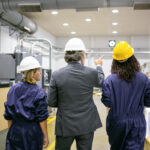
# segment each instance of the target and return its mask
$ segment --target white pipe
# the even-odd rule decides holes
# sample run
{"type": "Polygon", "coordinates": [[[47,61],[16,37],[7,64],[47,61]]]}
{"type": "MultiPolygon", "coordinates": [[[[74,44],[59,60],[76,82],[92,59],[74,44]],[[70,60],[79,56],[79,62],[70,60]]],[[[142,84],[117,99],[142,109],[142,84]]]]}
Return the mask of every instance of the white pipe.
{"type": "MultiPolygon", "coordinates": [[[[39,42],[36,42],[32,44],[31,49],[31,53],[33,56],[34,52],[34,47],[38,45],[39,42]]],[[[41,49],[39,52],[41,53],[41,49]]]]}
{"type": "Polygon", "coordinates": [[[52,59],[51,55],[52,45],[50,41],[46,39],[42,38],[24,38],[25,41],[30,41],[43,42],[47,42],[49,46],[49,69],[51,69],[51,63],[52,59]]]}
{"type": "MultiPolygon", "coordinates": [[[[101,53],[104,54],[102,53],[108,54],[112,54],[114,52],[110,51],[101,51],[99,52],[85,52],[88,54],[96,54],[101,53]]],[[[135,50],[135,54],[150,54],[150,51],[144,51],[136,52],[135,50]]],[[[53,51],[57,53],[64,54],[66,52],[62,52],[54,50],[53,51]]]]}

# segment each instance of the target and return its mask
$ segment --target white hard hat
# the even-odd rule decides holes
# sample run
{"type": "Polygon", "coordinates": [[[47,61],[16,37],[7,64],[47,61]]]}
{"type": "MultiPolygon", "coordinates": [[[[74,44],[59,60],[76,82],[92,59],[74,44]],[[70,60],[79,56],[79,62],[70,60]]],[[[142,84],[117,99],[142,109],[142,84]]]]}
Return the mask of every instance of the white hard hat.
{"type": "Polygon", "coordinates": [[[71,39],[67,42],[65,46],[65,50],[63,51],[86,51],[85,45],[84,44],[82,40],[78,38],[73,38],[71,39]]]}
{"type": "Polygon", "coordinates": [[[18,73],[21,72],[33,69],[40,68],[41,66],[37,60],[33,57],[31,56],[27,56],[29,57],[26,57],[22,60],[20,64],[17,68],[17,71],[18,73]]]}

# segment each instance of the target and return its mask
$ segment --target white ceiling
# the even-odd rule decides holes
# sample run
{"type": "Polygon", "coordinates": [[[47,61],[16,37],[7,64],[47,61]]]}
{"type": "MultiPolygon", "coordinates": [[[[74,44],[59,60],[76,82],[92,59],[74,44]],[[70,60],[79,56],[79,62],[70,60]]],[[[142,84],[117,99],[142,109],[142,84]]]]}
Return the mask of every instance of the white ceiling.
{"type": "Polygon", "coordinates": [[[118,32],[117,36],[121,36],[140,35],[150,35],[150,10],[134,10],[133,8],[129,7],[121,7],[123,8],[118,8],[119,12],[118,14],[112,14],[112,9],[114,8],[102,8],[98,11],[80,12],[76,12],[76,11],[72,9],[68,10],[58,10],[60,14],[56,15],[51,14],[52,10],[48,10],[41,12],[27,13],[23,14],[30,18],[34,21],[40,26],[47,31],[57,37],[66,37],[73,36],[69,33],[73,31],[77,32],[75,36],[113,36],[112,31],[115,30],[118,32]],[[93,20],[90,22],[86,22],[83,20],[87,18],[91,18],[93,20]],[[118,22],[118,26],[112,26],[112,22],[118,22]],[[62,23],[69,23],[69,27],[64,27],[62,23]]]}

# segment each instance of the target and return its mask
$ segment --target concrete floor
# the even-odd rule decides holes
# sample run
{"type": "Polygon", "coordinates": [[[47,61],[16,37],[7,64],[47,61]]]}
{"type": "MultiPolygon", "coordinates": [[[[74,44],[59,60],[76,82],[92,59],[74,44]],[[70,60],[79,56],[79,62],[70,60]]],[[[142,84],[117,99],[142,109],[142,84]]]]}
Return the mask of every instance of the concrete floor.
{"type": "Polygon", "coordinates": [[[0,150],[5,150],[5,145],[6,137],[8,130],[7,129],[0,132],[0,150]]]}

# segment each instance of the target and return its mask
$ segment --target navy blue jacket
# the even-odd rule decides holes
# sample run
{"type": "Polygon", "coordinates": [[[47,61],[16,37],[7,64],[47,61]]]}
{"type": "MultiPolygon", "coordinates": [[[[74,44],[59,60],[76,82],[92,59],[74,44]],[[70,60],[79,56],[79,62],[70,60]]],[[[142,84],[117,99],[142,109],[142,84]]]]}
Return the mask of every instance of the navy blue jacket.
{"type": "Polygon", "coordinates": [[[116,74],[113,74],[108,77],[104,82],[102,91],[103,91],[102,97],[102,101],[104,104],[106,106],[111,108],[111,115],[119,115],[126,114],[139,113],[143,113],[144,107],[145,106],[150,107],[150,81],[143,73],[139,72],[138,71],[136,75],[134,78],[131,82],[127,82],[123,80],[120,80],[116,74]]]}
{"type": "Polygon", "coordinates": [[[144,106],[150,107],[150,80],[142,73],[137,71],[136,75],[131,82],[127,82],[118,78],[117,74],[112,74],[104,81],[103,86],[103,90],[102,99],[101,99],[105,106],[109,107],[110,109],[107,117],[106,126],[107,133],[109,137],[109,142],[111,146],[111,150],[125,150],[129,149],[136,150],[143,150],[144,145],[146,128],[146,124],[144,114],[144,106]]]}
{"type": "Polygon", "coordinates": [[[8,132],[6,140],[6,150],[11,150],[13,149],[18,150],[22,149],[23,150],[42,150],[43,148],[43,134],[40,125],[39,121],[40,122],[46,119],[47,119],[48,115],[47,106],[47,95],[43,89],[36,85],[21,81],[22,82],[18,83],[12,87],[10,89],[8,93],[7,100],[5,103],[5,111],[4,116],[6,120],[12,120],[12,124],[8,132]]]}

